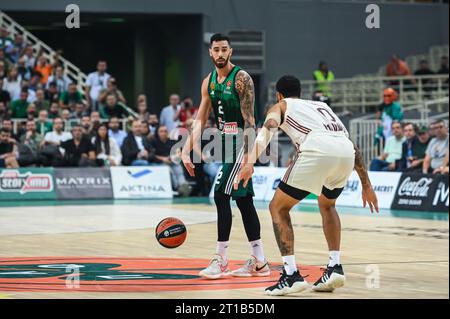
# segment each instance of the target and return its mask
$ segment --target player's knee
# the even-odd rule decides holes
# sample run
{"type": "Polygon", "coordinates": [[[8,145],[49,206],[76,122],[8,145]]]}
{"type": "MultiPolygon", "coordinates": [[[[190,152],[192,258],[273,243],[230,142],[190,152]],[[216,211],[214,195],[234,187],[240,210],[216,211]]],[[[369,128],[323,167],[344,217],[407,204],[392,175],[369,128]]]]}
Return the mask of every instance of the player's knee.
{"type": "Polygon", "coordinates": [[[280,216],[283,213],[284,209],[282,205],[276,201],[272,200],[269,205],[269,210],[272,216],[272,218],[280,216]]]}
{"type": "Polygon", "coordinates": [[[214,200],[216,204],[220,203],[224,203],[224,201],[228,201],[230,200],[230,196],[220,192],[215,192],[214,195],[214,200]]]}
{"type": "Polygon", "coordinates": [[[327,211],[331,209],[331,208],[335,208],[335,204],[336,200],[331,200],[327,198],[322,195],[322,196],[319,197],[318,202],[319,207],[321,211],[327,211]]]}
{"type": "Polygon", "coordinates": [[[237,199],[236,202],[237,205],[239,209],[248,209],[248,208],[253,206],[253,200],[251,196],[246,196],[248,197],[242,197],[237,199]]]}

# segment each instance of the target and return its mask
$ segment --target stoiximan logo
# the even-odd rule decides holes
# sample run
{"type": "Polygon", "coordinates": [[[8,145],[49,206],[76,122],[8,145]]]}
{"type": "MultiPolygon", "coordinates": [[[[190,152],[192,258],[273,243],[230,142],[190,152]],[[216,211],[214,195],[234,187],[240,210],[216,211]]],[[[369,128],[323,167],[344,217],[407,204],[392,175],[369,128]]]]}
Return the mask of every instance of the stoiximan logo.
{"type": "Polygon", "coordinates": [[[0,192],[14,192],[18,193],[23,194],[30,192],[53,192],[53,182],[51,174],[39,174],[30,172],[22,173],[16,170],[3,170],[0,175],[0,192]]]}

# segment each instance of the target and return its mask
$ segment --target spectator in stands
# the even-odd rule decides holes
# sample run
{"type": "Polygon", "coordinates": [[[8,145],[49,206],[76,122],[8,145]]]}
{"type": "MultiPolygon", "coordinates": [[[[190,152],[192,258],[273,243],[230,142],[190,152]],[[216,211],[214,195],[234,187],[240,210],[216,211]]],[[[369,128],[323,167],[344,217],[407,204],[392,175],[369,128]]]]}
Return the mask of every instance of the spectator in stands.
{"type": "Polygon", "coordinates": [[[316,82],[316,88],[321,91],[322,91],[325,96],[331,97],[332,94],[331,89],[331,85],[335,78],[334,73],[330,70],[329,69],[327,63],[323,61],[320,61],[319,64],[318,69],[313,72],[313,77],[316,82]]]}
{"type": "Polygon", "coordinates": [[[99,123],[101,122],[101,117],[99,112],[97,111],[93,111],[95,112],[91,112],[90,116],[92,125],[93,125],[93,127],[96,122],[99,123]]]}
{"type": "Polygon", "coordinates": [[[169,99],[170,104],[162,109],[160,116],[160,125],[165,126],[169,131],[170,132],[178,126],[178,121],[175,119],[177,111],[181,108],[180,104],[180,99],[178,95],[176,94],[172,94],[169,99]]]}
{"type": "Polygon", "coordinates": [[[142,121],[148,121],[150,116],[150,115],[147,108],[147,104],[145,100],[141,100],[138,104],[137,108],[138,118],[142,121]]]}
{"type": "Polygon", "coordinates": [[[5,28],[4,27],[0,27],[0,49],[4,49],[12,45],[13,45],[14,41],[9,35],[9,31],[5,28]]]}
{"type": "Polygon", "coordinates": [[[10,116],[9,109],[5,103],[6,102],[0,101],[0,121],[3,121],[3,119],[11,117],[10,116]]]}
{"type": "Polygon", "coordinates": [[[27,117],[26,115],[27,120],[33,120],[37,118],[38,116],[38,112],[35,104],[34,103],[30,103],[28,106],[27,111],[27,117]]]}
{"type": "Polygon", "coordinates": [[[108,133],[108,128],[107,124],[101,124],[98,128],[96,132],[96,136],[92,137],[92,143],[94,146],[96,156],[97,164],[100,166],[120,166],[122,159],[122,154],[120,148],[117,144],[113,138],[109,138],[108,133]]]}
{"type": "Polygon", "coordinates": [[[426,155],[423,164],[422,171],[425,175],[425,173],[439,172],[449,163],[445,163],[445,157],[448,150],[449,144],[449,139],[448,128],[446,124],[443,120],[439,120],[431,124],[435,135],[435,136],[430,142],[426,150],[426,155]]]}
{"type": "Polygon", "coordinates": [[[80,122],[82,129],[83,134],[91,138],[95,136],[95,132],[92,132],[92,128],[91,117],[88,115],[83,115],[80,120],[80,122]]]}
{"type": "Polygon", "coordinates": [[[0,77],[0,102],[3,102],[6,107],[8,107],[11,100],[10,94],[7,90],[3,89],[4,79],[0,77]]]}
{"type": "Polygon", "coordinates": [[[61,109],[71,109],[75,107],[75,104],[79,103],[83,103],[83,96],[81,92],[77,90],[77,84],[75,83],[70,83],[67,90],[63,91],[60,95],[59,101],[61,109]]]}
{"type": "Polygon", "coordinates": [[[42,142],[43,137],[37,133],[36,128],[36,123],[32,120],[28,120],[26,126],[26,132],[20,137],[19,154],[18,162],[21,167],[26,166],[34,165],[38,165],[41,163],[40,156],[40,146],[42,142]]]}
{"type": "Polygon", "coordinates": [[[9,93],[11,100],[15,100],[19,98],[21,89],[21,80],[18,75],[17,69],[18,68],[14,67],[8,71],[8,75],[5,80],[4,78],[3,86],[3,90],[5,90],[9,93]]]}
{"type": "Polygon", "coordinates": [[[21,85],[21,90],[27,89],[28,94],[28,98],[27,99],[28,103],[32,103],[36,100],[35,91],[33,90],[28,86],[29,82],[30,81],[22,80],[21,85]]]}
{"type": "Polygon", "coordinates": [[[195,119],[196,116],[199,109],[194,106],[193,101],[191,97],[187,96],[188,97],[185,97],[181,103],[181,107],[177,112],[175,116],[175,120],[180,122],[180,123],[182,127],[186,127],[186,122],[190,119],[195,119]]]}
{"type": "Polygon", "coordinates": [[[12,118],[26,118],[27,116],[27,109],[30,103],[27,101],[28,97],[28,89],[26,88],[22,88],[19,99],[15,100],[11,103],[11,110],[12,118]]]}
{"type": "Polygon", "coordinates": [[[120,129],[120,125],[119,120],[118,118],[114,116],[110,118],[109,125],[109,137],[115,140],[118,146],[122,147],[123,142],[127,135],[124,131],[120,129]]]}
{"type": "Polygon", "coordinates": [[[378,109],[376,113],[376,118],[381,120],[381,126],[379,126],[377,133],[377,144],[380,139],[386,141],[386,139],[393,135],[391,129],[393,121],[402,121],[404,116],[402,110],[401,105],[396,101],[397,97],[397,93],[394,89],[390,88],[386,88],[383,92],[383,104],[379,105],[378,109]]]}
{"type": "Polygon", "coordinates": [[[142,125],[140,120],[137,119],[132,122],[131,130],[126,137],[123,142],[121,149],[123,157],[122,163],[127,166],[131,165],[134,166],[144,166],[149,164],[154,158],[154,150],[152,146],[147,139],[142,137],[142,125]]]}
{"type": "Polygon", "coordinates": [[[51,119],[55,119],[55,118],[60,116],[59,108],[59,104],[57,102],[53,102],[50,104],[50,108],[48,113],[48,117],[51,119]]]}
{"type": "Polygon", "coordinates": [[[396,54],[392,55],[390,60],[386,67],[386,76],[407,76],[411,75],[411,72],[409,67],[405,61],[401,60],[396,54]]]}
{"type": "Polygon", "coordinates": [[[64,92],[69,90],[69,84],[72,83],[72,82],[68,76],[64,75],[64,70],[62,66],[57,66],[55,69],[54,74],[50,76],[49,77],[46,83],[47,83],[46,88],[48,88],[49,83],[54,82],[56,83],[58,92],[64,92]]]}
{"type": "Polygon", "coordinates": [[[14,38],[14,43],[13,43],[6,47],[5,52],[9,57],[13,63],[17,63],[17,62],[23,53],[24,50],[26,46],[25,42],[22,35],[20,34],[16,34],[14,38]]]}
{"type": "Polygon", "coordinates": [[[77,104],[76,102],[74,108],[71,108],[71,118],[76,118],[80,119],[84,116],[89,114],[88,113],[86,109],[86,105],[82,102],[78,102],[77,104]]]}
{"type": "Polygon", "coordinates": [[[45,99],[49,101],[50,105],[51,104],[55,102],[59,104],[59,93],[58,91],[56,82],[50,82],[47,89],[46,90],[45,95],[45,99]]]}
{"type": "MultiPolygon", "coordinates": [[[[424,97],[427,98],[431,98],[430,90],[431,91],[435,89],[434,82],[433,84],[434,81],[430,79],[419,79],[417,88],[421,85],[422,85],[422,90],[425,92],[424,97]]],[[[422,60],[421,60],[419,64],[419,68],[414,72],[414,75],[420,76],[433,75],[435,74],[429,67],[428,61],[424,59],[422,60]]]]}
{"type": "Polygon", "coordinates": [[[2,120],[2,124],[1,128],[5,128],[10,131],[10,137],[17,141],[17,143],[20,139],[19,136],[21,135],[19,134],[14,134],[14,130],[13,123],[11,119],[7,118],[2,120]]]}
{"type": "Polygon", "coordinates": [[[63,131],[64,127],[64,123],[61,117],[56,117],[53,122],[53,131],[46,133],[43,140],[41,145],[42,151],[41,153],[45,156],[45,165],[60,166],[62,160],[61,155],[64,155],[65,149],[60,147],[61,143],[66,141],[72,139],[72,133],[63,131]]]}
{"type": "Polygon", "coordinates": [[[53,69],[47,58],[44,54],[41,54],[38,59],[38,61],[34,69],[34,71],[39,72],[41,75],[41,84],[45,85],[48,81],[53,69]]]}
{"type": "Polygon", "coordinates": [[[70,121],[71,117],[70,111],[68,109],[65,109],[61,110],[61,117],[66,123],[70,121]]]}
{"type": "Polygon", "coordinates": [[[159,122],[158,118],[156,114],[150,114],[149,117],[148,121],[149,123],[149,129],[151,134],[154,135],[156,134],[157,127],[159,126],[159,122]]]}
{"type": "Polygon", "coordinates": [[[30,45],[29,45],[24,49],[24,53],[22,57],[25,61],[25,65],[29,70],[33,70],[35,66],[36,62],[36,58],[33,51],[33,47],[30,45]]]}
{"type": "Polygon", "coordinates": [[[24,80],[29,80],[31,79],[31,75],[32,69],[30,69],[27,67],[26,66],[26,61],[24,57],[20,57],[16,65],[18,74],[21,79],[24,80]]]}
{"type": "MultiPolygon", "coordinates": [[[[396,54],[392,55],[389,63],[387,64],[386,69],[386,76],[390,77],[411,76],[412,74],[410,69],[406,62],[402,60],[396,55],[394,55],[396,54]]],[[[389,81],[389,85],[395,88],[398,88],[399,84],[399,80],[392,80],[394,81],[389,81]]],[[[411,85],[415,81],[405,80],[404,83],[405,86],[411,85]]]]}
{"type": "Polygon", "coordinates": [[[98,100],[100,104],[106,104],[106,99],[109,94],[113,94],[116,98],[119,103],[122,103],[126,105],[126,101],[122,92],[118,89],[116,79],[112,77],[110,77],[107,82],[107,86],[106,89],[102,89],[99,94],[98,99],[98,100]]]}
{"type": "Polygon", "coordinates": [[[146,121],[141,121],[142,128],[141,129],[141,133],[144,138],[146,138],[150,141],[152,140],[153,136],[150,131],[149,127],[149,123],[146,121]]]}
{"type": "Polygon", "coordinates": [[[188,196],[191,192],[191,188],[187,182],[181,164],[176,163],[176,157],[180,154],[177,154],[174,158],[171,153],[172,148],[176,142],[169,139],[169,132],[166,126],[160,126],[155,137],[152,141],[152,145],[155,150],[155,158],[154,162],[164,164],[169,166],[170,168],[172,185],[174,190],[177,190],[181,196],[188,196]]]}
{"type": "Polygon", "coordinates": [[[63,162],[64,166],[73,167],[77,167],[96,166],[96,158],[95,149],[89,138],[83,134],[81,126],[78,124],[74,124],[72,128],[72,134],[73,138],[63,142],[61,142],[61,148],[65,149],[63,162]]]}
{"type": "Polygon", "coordinates": [[[43,136],[49,132],[53,131],[53,126],[52,122],[48,117],[48,112],[44,109],[40,110],[38,114],[38,118],[36,122],[36,129],[39,134],[43,136]]]}
{"type": "Polygon", "coordinates": [[[101,106],[100,109],[100,113],[101,117],[105,119],[109,119],[112,116],[119,117],[117,118],[122,118],[126,117],[126,113],[124,109],[120,103],[119,104],[115,95],[111,93],[107,95],[106,100],[106,104],[101,106]]]}
{"type": "Polygon", "coordinates": [[[370,167],[370,171],[392,171],[396,170],[396,161],[402,158],[402,144],[405,140],[403,133],[402,127],[400,123],[395,120],[392,124],[392,130],[393,136],[387,138],[383,153],[380,157],[373,160],[370,167]]]}
{"type": "Polygon", "coordinates": [[[98,98],[100,93],[102,89],[107,89],[107,83],[110,76],[106,71],[107,69],[107,64],[105,60],[100,60],[97,64],[97,71],[90,73],[87,77],[86,82],[85,95],[89,106],[92,111],[97,111],[99,107],[99,103],[98,98]]]}
{"type": "Polygon", "coordinates": [[[45,101],[45,91],[42,89],[37,89],[35,95],[35,101],[33,102],[35,105],[38,112],[42,110],[49,110],[50,104],[46,99],[45,101]]]}
{"type": "Polygon", "coordinates": [[[17,147],[16,140],[10,137],[11,131],[3,126],[0,130],[0,168],[19,168],[19,165],[17,161],[17,147]]]}
{"type": "Polygon", "coordinates": [[[447,149],[446,154],[443,161],[443,165],[437,168],[433,171],[433,174],[449,174],[449,149],[447,149]]]}
{"type": "Polygon", "coordinates": [[[429,140],[429,139],[422,142],[423,136],[427,134],[427,129],[422,127],[423,128],[418,128],[415,124],[411,123],[406,123],[403,127],[404,135],[406,139],[402,145],[402,156],[398,164],[398,170],[403,171],[421,171],[423,162],[425,157],[425,153],[429,140]],[[419,138],[419,134],[422,138],[419,138]]]}

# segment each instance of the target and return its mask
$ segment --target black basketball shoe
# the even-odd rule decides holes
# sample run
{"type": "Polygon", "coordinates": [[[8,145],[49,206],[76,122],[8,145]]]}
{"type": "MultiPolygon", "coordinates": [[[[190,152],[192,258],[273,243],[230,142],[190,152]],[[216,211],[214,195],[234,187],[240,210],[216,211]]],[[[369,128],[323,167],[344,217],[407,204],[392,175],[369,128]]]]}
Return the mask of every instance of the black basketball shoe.
{"type": "Polygon", "coordinates": [[[323,275],[313,284],[312,290],[318,292],[333,292],[335,288],[341,288],[345,283],[345,277],[342,265],[336,265],[332,267],[328,266],[323,273],[323,275]]]}
{"type": "Polygon", "coordinates": [[[298,271],[290,276],[286,274],[284,269],[279,279],[278,283],[265,289],[266,295],[275,296],[282,296],[290,294],[297,293],[301,292],[307,289],[309,285],[300,274],[298,271]]]}

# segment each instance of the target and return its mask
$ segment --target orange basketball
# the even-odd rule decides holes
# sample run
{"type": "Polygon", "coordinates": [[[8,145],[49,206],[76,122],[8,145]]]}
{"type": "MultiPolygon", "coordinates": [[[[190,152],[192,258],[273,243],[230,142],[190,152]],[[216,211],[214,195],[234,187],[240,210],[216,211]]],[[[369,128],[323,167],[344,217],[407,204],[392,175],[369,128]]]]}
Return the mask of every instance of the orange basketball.
{"type": "Polygon", "coordinates": [[[177,248],[183,244],[187,236],[187,230],[184,224],[180,219],[169,217],[162,220],[157,226],[155,231],[156,239],[163,247],[168,248],[177,248]]]}

